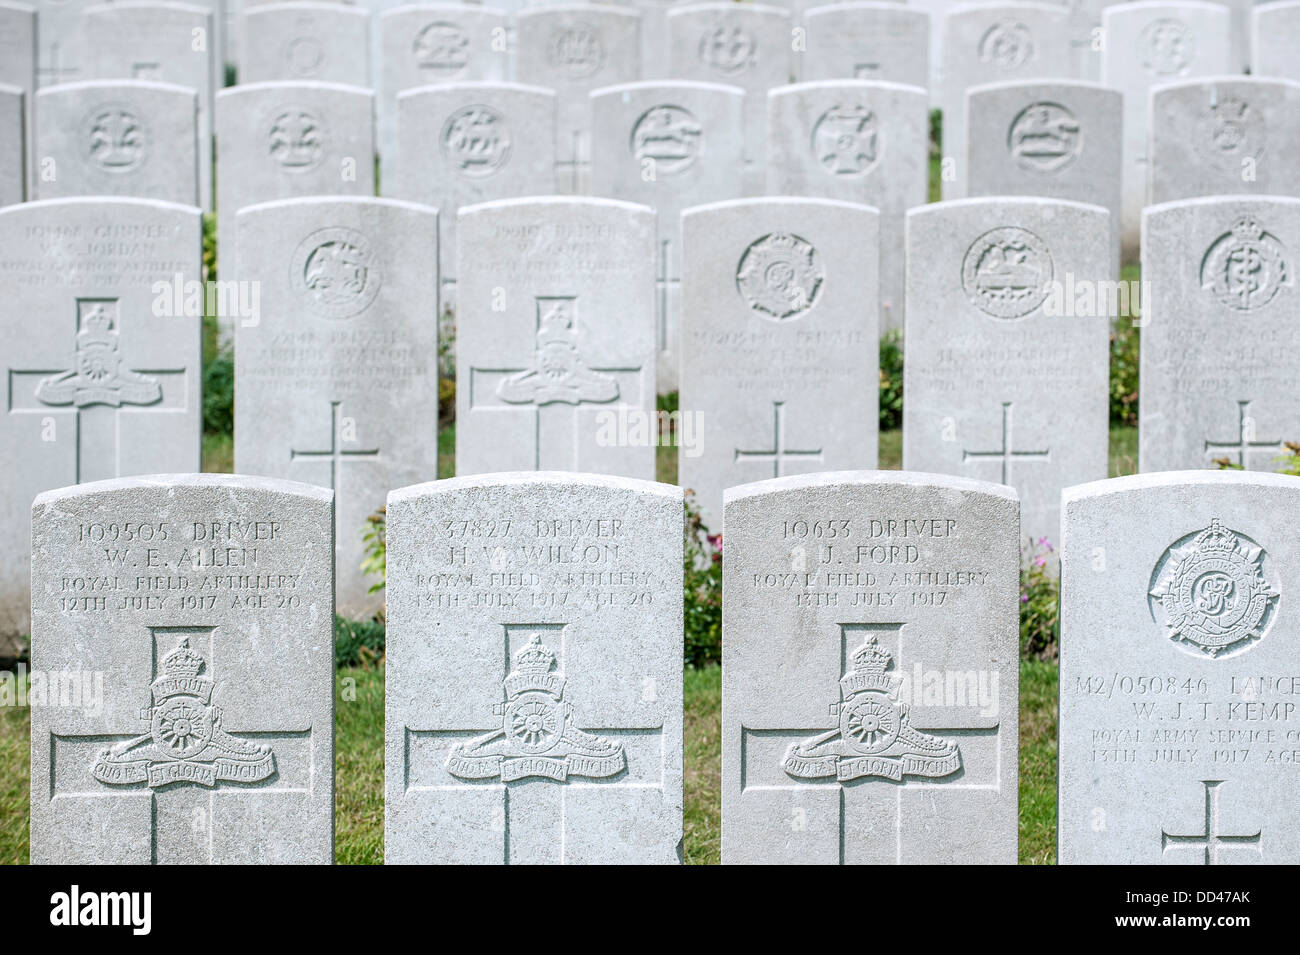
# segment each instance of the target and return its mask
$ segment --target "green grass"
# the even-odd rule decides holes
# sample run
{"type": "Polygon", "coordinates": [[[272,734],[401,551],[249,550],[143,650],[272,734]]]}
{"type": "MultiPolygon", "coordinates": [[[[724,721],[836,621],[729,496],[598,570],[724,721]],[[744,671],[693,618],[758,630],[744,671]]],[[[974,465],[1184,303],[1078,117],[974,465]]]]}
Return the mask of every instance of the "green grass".
{"type": "Polygon", "coordinates": [[[383,860],[384,790],[384,669],[349,668],[339,671],[336,680],[336,756],[335,804],[336,862],[340,864],[381,864],[383,860]]]}
{"type": "Polygon", "coordinates": [[[687,668],[684,679],[685,720],[684,725],[684,754],[683,859],[688,864],[718,864],[720,860],[721,812],[721,669],[715,665],[698,669],[687,668]]]}
{"type": "Polygon", "coordinates": [[[0,707],[0,864],[26,864],[29,859],[29,814],[30,736],[29,713],[28,708],[0,707]]]}
{"type": "Polygon", "coordinates": [[[202,441],[201,466],[203,473],[233,473],[233,438],[229,435],[205,433],[202,441]]]}
{"type": "Polygon", "coordinates": [[[1056,856],[1057,764],[1057,706],[1058,668],[1056,662],[1022,661],[1020,665],[1019,766],[1019,863],[1024,864],[1054,864],[1056,856]]]}

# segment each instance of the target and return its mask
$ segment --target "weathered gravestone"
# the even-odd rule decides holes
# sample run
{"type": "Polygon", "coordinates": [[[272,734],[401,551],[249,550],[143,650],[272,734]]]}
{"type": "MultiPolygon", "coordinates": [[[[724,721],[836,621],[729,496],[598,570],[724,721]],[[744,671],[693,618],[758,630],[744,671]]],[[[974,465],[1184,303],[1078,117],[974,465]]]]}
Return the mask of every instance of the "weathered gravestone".
{"type": "Polygon", "coordinates": [[[201,309],[186,311],[176,299],[175,281],[196,282],[201,276],[201,227],[199,209],[154,201],[95,198],[32,202],[0,208],[0,273],[6,277],[6,293],[0,301],[0,380],[6,381],[5,414],[0,415],[0,442],[9,461],[0,472],[0,631],[0,648],[28,630],[30,603],[30,502],[41,491],[86,481],[160,471],[198,471],[201,461],[201,309]],[[158,281],[168,285],[161,295],[153,287],[158,281]]]}
{"type": "MultiPolygon", "coordinates": [[[[32,150],[31,144],[35,127],[33,98],[36,90],[37,62],[36,18],[35,7],[0,0],[0,86],[16,87],[23,95],[23,118],[19,143],[25,143],[28,167],[26,173],[28,185],[34,184],[34,164],[30,157],[32,150]]],[[[10,118],[12,106],[6,106],[4,129],[12,129],[10,118]]],[[[14,148],[8,134],[5,142],[9,149],[14,148]]]]}
{"type": "Polygon", "coordinates": [[[235,467],[238,472],[301,480],[331,488],[337,496],[337,600],[340,613],[354,619],[368,618],[383,607],[383,594],[367,592],[377,581],[362,572],[368,516],[382,508],[387,489],[437,477],[437,212],[431,208],[393,200],[333,197],[284,200],[248,207],[238,214],[239,279],[260,285],[262,314],[259,324],[241,322],[236,330],[235,467]]]}
{"type": "Polygon", "coordinates": [[[1109,211],[1115,269],[1119,264],[1119,221],[1121,206],[1121,157],[1122,97],[1117,91],[1092,83],[1069,81],[1017,81],[973,87],[967,93],[967,117],[974,136],[968,140],[966,156],[961,160],[968,172],[967,191],[970,197],[1029,195],[1072,200],[1101,206],[1109,211]]]}
{"type": "Polygon", "coordinates": [[[1300,82],[1262,77],[1229,77],[1180,82],[1152,89],[1147,172],[1147,203],[1156,204],[1197,196],[1245,193],[1264,195],[1300,195],[1300,183],[1295,175],[1293,160],[1300,151],[1300,82]]]}
{"type": "Polygon", "coordinates": [[[504,83],[449,83],[406,90],[398,95],[397,156],[392,196],[423,203],[439,209],[439,265],[443,313],[455,308],[457,213],[460,207],[492,200],[551,194],[555,192],[555,93],[543,88],[504,83]]]}
{"type": "Polygon", "coordinates": [[[190,88],[155,82],[118,80],[82,82],[45,87],[38,92],[37,164],[41,171],[37,181],[38,198],[105,195],[132,196],[195,205],[199,202],[197,115],[197,96],[190,88]]]}
{"type": "Polygon", "coordinates": [[[371,85],[370,46],[371,15],[368,10],[335,2],[305,2],[265,4],[249,8],[239,15],[239,80],[241,84],[272,81],[323,81],[366,87],[371,85]]]}
{"type": "Polygon", "coordinates": [[[727,490],[723,570],[722,862],[729,863],[905,864],[909,863],[1015,863],[1017,857],[1018,511],[1014,490],[992,484],[933,475],[856,470],[790,477],[727,490]]]}
{"type": "Polygon", "coordinates": [[[103,693],[98,705],[60,706],[32,706],[31,862],[93,864],[328,863],[333,862],[333,678],[332,511],[330,491],[301,484],[241,476],[182,474],[105,481],[43,493],[32,504],[32,667],[83,687],[92,681],[103,693]]]}
{"type": "Polygon", "coordinates": [[[907,227],[907,299],[903,468],[958,475],[1010,485],[1020,493],[1022,531],[1030,540],[1058,542],[1060,490],[1072,484],[1106,477],[1108,460],[1108,334],[1119,290],[1109,243],[1108,214],[1099,207],[1060,200],[1003,197],[936,204],[911,211],[907,227]]]}
{"type": "Polygon", "coordinates": [[[844,200],[872,206],[880,212],[880,280],[881,330],[902,327],[904,306],[903,228],[906,211],[927,200],[929,115],[925,89],[892,83],[845,80],[797,84],[773,90],[769,96],[770,138],[768,150],[768,194],[805,196],[844,200]]]}
{"type": "Polygon", "coordinates": [[[567,5],[525,10],[515,18],[516,47],[514,68],[516,81],[553,89],[557,96],[557,185],[560,192],[578,194],[589,192],[591,136],[589,94],[597,88],[640,80],[640,16],[636,11],[598,4],[567,5]]]}
{"type": "Polygon", "coordinates": [[[667,17],[669,12],[678,7],[691,4],[693,0],[612,0],[617,5],[629,7],[640,15],[640,35],[641,77],[647,80],[667,79],[673,77],[670,65],[670,46],[667,17]]]}
{"type": "Polygon", "coordinates": [[[1300,576],[1296,539],[1277,519],[1300,508],[1300,479],[1286,476],[1184,471],[1126,477],[1069,488],[1064,496],[1061,598],[1059,763],[1059,861],[1064,864],[1294,864],[1300,860],[1300,830],[1293,824],[1300,807],[1300,762],[1296,761],[1294,671],[1300,633],[1287,610],[1300,576]]]}
{"type": "Polygon", "coordinates": [[[1102,11],[1113,0],[1063,0],[1069,11],[1069,27],[1072,56],[1071,68],[1067,75],[1085,81],[1097,82],[1101,71],[1101,51],[1105,43],[1102,31],[1102,11]]]}
{"type": "Polygon", "coordinates": [[[388,496],[389,594],[386,686],[385,853],[388,863],[677,863],[681,859],[683,742],[682,491],[670,485],[590,475],[511,473],[444,481],[396,490],[388,496]]]}
{"type": "Polygon", "coordinates": [[[736,175],[744,160],[744,92],[736,87],[709,83],[652,81],[606,88],[592,93],[592,191],[595,195],[643,203],[657,210],[656,298],[658,391],[665,394],[677,389],[680,354],[681,211],[688,206],[714,200],[737,198],[742,194],[741,176],[736,175]]]}
{"type": "Polygon", "coordinates": [[[458,475],[508,470],[582,471],[648,479],[655,477],[656,415],[655,225],[653,209],[616,200],[549,197],[491,202],[462,209],[458,226],[457,404],[456,463],[458,475]]]}
{"type": "Polygon", "coordinates": [[[1257,76],[1283,78],[1300,81],[1300,57],[1296,56],[1297,43],[1300,43],[1300,0],[1283,0],[1277,2],[1256,5],[1250,12],[1252,71],[1257,76]]]}
{"type": "Polygon", "coordinates": [[[23,202],[26,197],[27,177],[24,92],[21,88],[7,85],[0,85],[0,128],[6,132],[0,139],[0,207],[23,202]]]}
{"type": "Polygon", "coordinates": [[[84,11],[95,4],[96,0],[34,0],[39,27],[36,31],[37,49],[36,73],[38,86],[42,86],[84,79],[86,67],[81,18],[84,11]]]}
{"type": "Polygon", "coordinates": [[[679,406],[689,414],[698,412],[698,424],[679,418],[678,484],[693,490],[707,527],[721,532],[723,489],[761,479],[818,471],[877,467],[877,392],[861,387],[878,367],[878,213],[868,207],[826,200],[773,197],[692,207],[682,217],[682,370],[679,406]]]}
{"type": "Polygon", "coordinates": [[[1144,0],[1111,5],[1103,11],[1103,29],[1107,41],[1102,54],[1102,84],[1119,90],[1124,97],[1121,239],[1125,259],[1136,258],[1147,179],[1149,94],[1153,86],[1195,76],[1218,75],[1229,72],[1229,9],[1219,4],[1182,0],[1144,0]]]}
{"type": "Polygon", "coordinates": [[[213,200],[213,98],[221,65],[213,47],[213,16],[207,9],[183,3],[116,1],[86,8],[81,25],[87,38],[88,79],[132,79],[169,83],[194,89],[198,99],[198,151],[200,204],[210,211],[213,200]]]}
{"type": "Polygon", "coordinates": [[[929,47],[930,17],[923,11],[908,8],[899,3],[864,0],[860,2],[833,3],[809,8],[802,17],[806,34],[806,49],[799,58],[801,64],[800,79],[806,81],[852,79],[896,82],[926,88],[929,83],[929,47]]]}
{"type": "Polygon", "coordinates": [[[1069,10],[1063,5],[1051,3],[1014,2],[965,5],[955,7],[943,17],[943,73],[941,95],[943,164],[941,181],[943,199],[966,197],[968,172],[962,161],[968,150],[968,138],[983,135],[978,129],[970,133],[966,115],[966,90],[975,85],[1006,81],[1069,78],[1073,73],[1069,10]]]}
{"type": "Polygon", "coordinates": [[[1211,197],[1151,206],[1144,215],[1142,267],[1144,293],[1140,380],[1139,469],[1144,472],[1212,467],[1221,458],[1248,470],[1275,470],[1286,443],[1300,440],[1300,397],[1294,385],[1300,372],[1300,306],[1296,286],[1296,255],[1300,248],[1300,199],[1277,197],[1211,197]]]}
{"type": "Polygon", "coordinates": [[[377,118],[381,190],[386,196],[396,176],[395,162],[398,150],[398,96],[402,91],[433,84],[485,81],[501,82],[508,79],[507,18],[505,12],[487,7],[456,3],[408,5],[385,11],[378,19],[380,55],[376,65],[380,80],[377,118]]]}
{"type": "MultiPolygon", "coordinates": [[[[285,198],[332,195],[373,196],[374,190],[373,92],[340,84],[276,82],[235,86],[218,94],[216,119],[218,147],[217,200],[223,214],[218,217],[217,244],[219,274],[224,278],[240,278],[231,272],[237,259],[235,219],[239,210],[251,204],[285,198]]],[[[230,325],[223,322],[223,335],[230,336],[230,325]]]]}
{"type": "Polygon", "coordinates": [[[768,140],[768,115],[766,99],[768,90],[788,83],[794,76],[790,13],[775,6],[753,3],[716,2],[686,5],[671,10],[667,16],[669,41],[669,75],[678,78],[723,83],[739,87],[745,92],[744,163],[744,186],[746,195],[759,195],[764,192],[765,146],[768,140]]]}

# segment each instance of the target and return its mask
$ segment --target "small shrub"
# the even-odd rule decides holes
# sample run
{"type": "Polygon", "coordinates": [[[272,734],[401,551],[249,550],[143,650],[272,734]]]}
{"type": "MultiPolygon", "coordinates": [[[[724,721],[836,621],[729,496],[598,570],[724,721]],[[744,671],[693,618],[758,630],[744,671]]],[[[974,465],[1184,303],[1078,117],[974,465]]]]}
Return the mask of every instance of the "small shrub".
{"type": "Polygon", "coordinates": [[[364,532],[365,552],[361,566],[363,573],[378,576],[378,581],[369,588],[368,592],[375,593],[384,589],[386,585],[386,507],[382,507],[367,518],[367,526],[364,532]]]}
{"type": "Polygon", "coordinates": [[[335,620],[335,659],[337,668],[362,666],[368,668],[381,664],[384,660],[386,631],[383,621],[353,621],[336,615],[335,620]]]}
{"type": "Polygon", "coordinates": [[[1139,327],[1130,320],[1121,316],[1114,324],[1110,336],[1110,420],[1113,425],[1136,426],[1138,418],[1139,386],[1139,365],[1140,343],[1139,327]]]}
{"type": "Polygon", "coordinates": [[[232,356],[222,352],[209,360],[203,370],[203,413],[204,431],[209,434],[233,435],[234,366],[232,356]]]}
{"type": "Polygon", "coordinates": [[[687,491],[685,507],[684,589],[684,661],[687,666],[696,667],[721,662],[721,636],[722,614],[721,592],[722,568],[721,535],[710,534],[703,522],[692,493],[687,491]]]}
{"type": "Polygon", "coordinates": [[[1036,544],[1031,541],[1022,551],[1022,562],[1020,574],[1020,640],[1021,658],[1028,659],[1053,660],[1057,657],[1059,632],[1059,582],[1047,569],[1055,557],[1051,543],[1045,538],[1040,538],[1036,544]]]}
{"type": "Polygon", "coordinates": [[[454,377],[441,377],[439,381],[439,428],[447,427],[456,420],[456,382],[454,377]]]}
{"type": "Polygon", "coordinates": [[[902,427],[903,393],[903,368],[904,358],[901,330],[894,329],[885,333],[880,342],[879,401],[879,426],[881,430],[894,430],[902,427]]]}

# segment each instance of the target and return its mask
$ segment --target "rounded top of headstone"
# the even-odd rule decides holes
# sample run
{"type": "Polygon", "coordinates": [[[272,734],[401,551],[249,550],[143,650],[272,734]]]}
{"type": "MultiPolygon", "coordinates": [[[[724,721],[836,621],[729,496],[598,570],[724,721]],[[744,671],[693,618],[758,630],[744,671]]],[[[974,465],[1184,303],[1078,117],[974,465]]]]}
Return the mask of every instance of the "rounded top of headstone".
{"type": "Polygon", "coordinates": [[[742,210],[751,209],[758,212],[768,209],[785,209],[814,208],[839,209],[846,212],[869,216],[877,216],[881,213],[877,207],[861,203],[826,198],[795,196],[759,196],[737,199],[732,199],[700,204],[684,209],[681,214],[683,218],[720,213],[729,210],[742,210]]]}
{"type": "Polygon", "coordinates": [[[371,89],[347,84],[308,80],[277,80],[236,85],[216,92],[216,100],[220,100],[276,92],[298,93],[307,92],[327,92],[342,95],[363,96],[372,100],[376,94],[371,89]]]}
{"type": "Polygon", "coordinates": [[[869,11],[878,11],[921,19],[929,22],[930,16],[928,12],[903,5],[894,0],[846,0],[846,2],[838,2],[822,3],[805,9],[804,18],[829,15],[836,12],[869,11]]]}
{"type": "Polygon", "coordinates": [[[185,13],[207,18],[211,11],[200,6],[168,0],[114,0],[114,2],[97,4],[85,8],[84,14],[137,11],[142,12],[160,11],[185,13]]]}
{"type": "Polygon", "coordinates": [[[655,210],[647,205],[606,198],[557,194],[501,199],[461,206],[459,210],[459,217],[463,219],[472,215],[517,209],[532,209],[540,211],[550,208],[558,210],[563,208],[619,211],[640,216],[656,216],[655,210]]]}
{"type": "Polygon", "coordinates": [[[747,498],[799,490],[840,486],[845,487],[890,486],[897,487],[935,488],[985,495],[1019,505],[1019,494],[1010,486],[955,476],[923,472],[884,470],[860,470],[856,471],[828,471],[770,479],[732,487],[724,490],[724,506],[747,498]]]}
{"type": "Polygon", "coordinates": [[[197,91],[192,87],[152,80],[123,79],[97,79],[55,84],[43,87],[37,91],[38,99],[79,92],[106,90],[110,91],[129,90],[152,91],[182,95],[197,101],[197,91]]]}
{"type": "Polygon", "coordinates": [[[543,471],[497,472],[462,476],[412,485],[390,491],[386,500],[389,507],[428,496],[474,489],[488,491],[492,489],[562,488],[613,489],[653,495],[679,501],[684,497],[683,489],[675,485],[626,477],[579,472],[543,471]]]}
{"type": "Polygon", "coordinates": [[[1062,492],[1062,509],[1073,502],[1155,488],[1186,488],[1243,487],[1278,488],[1300,491],[1300,477],[1269,472],[1201,469],[1193,470],[1152,472],[1105,479],[1064,488],[1062,492]]]}
{"type": "Polygon", "coordinates": [[[366,8],[338,2],[325,2],[325,0],[294,0],[293,2],[267,3],[245,8],[241,12],[243,16],[250,18],[263,15],[271,15],[279,13],[320,13],[361,18],[369,18],[371,14],[366,8]]]}
{"type": "Polygon", "coordinates": [[[107,495],[123,492],[138,491],[156,495],[166,495],[181,489],[208,489],[261,492],[329,504],[333,502],[334,492],[330,489],[295,481],[251,475],[192,473],[178,473],[135,476],[83,483],[42,492],[33,500],[32,512],[73,499],[107,495]]]}
{"type": "Polygon", "coordinates": [[[1072,200],[1033,196],[993,196],[991,197],[974,197],[941,201],[911,208],[906,213],[907,219],[944,215],[966,208],[1045,208],[1056,207],[1107,216],[1110,212],[1102,206],[1072,200]]]}
{"type": "MultiPolygon", "coordinates": [[[[429,3],[403,4],[379,13],[380,22],[403,16],[426,16],[439,13],[450,15],[490,15],[505,16],[504,11],[483,6],[457,2],[433,2],[429,3]]],[[[287,6],[297,6],[296,2],[283,4],[287,6]]]]}
{"type": "Polygon", "coordinates": [[[437,216],[438,211],[435,207],[406,200],[372,196],[318,195],[277,199],[251,204],[240,208],[236,214],[237,220],[253,217],[277,210],[288,211],[299,208],[352,208],[358,210],[392,208],[437,216]]]}
{"type": "Polygon", "coordinates": [[[1282,87],[1290,87],[1300,91],[1300,82],[1286,77],[1269,75],[1213,74],[1201,76],[1176,78],[1166,82],[1157,83],[1151,87],[1150,94],[1152,98],[1172,90],[1212,87],[1231,85],[1244,89],[1259,89],[1271,86],[1282,87]]]}
{"type": "Polygon", "coordinates": [[[1120,90],[1099,82],[1085,80],[1061,78],[1033,78],[1031,79],[1016,79],[974,84],[966,88],[967,97],[1000,91],[1022,90],[1028,92],[1040,90],[1062,90],[1096,93],[1121,99],[1123,94],[1120,90]]]}
{"type": "Polygon", "coordinates": [[[201,217],[202,211],[198,207],[165,200],[109,196],[79,196],[73,197],[37,200],[14,204],[0,208],[0,217],[31,217],[39,221],[61,209],[73,210],[83,206],[88,211],[95,209],[112,209],[186,213],[201,217]]]}
{"type": "Polygon", "coordinates": [[[664,79],[662,80],[643,80],[606,86],[592,90],[589,95],[593,98],[634,93],[643,91],[662,92],[686,91],[711,92],[736,96],[742,96],[746,93],[742,88],[728,84],[678,79],[664,79]]]}
{"type": "Polygon", "coordinates": [[[1300,197],[1277,195],[1253,194],[1231,194],[1227,195],[1198,196],[1145,206],[1142,211],[1142,220],[1144,224],[1149,220],[1184,210],[1219,207],[1249,209],[1253,208],[1266,209],[1275,209],[1283,206],[1300,207],[1300,197]]]}
{"type": "MultiPolygon", "coordinates": [[[[520,10],[516,15],[516,23],[532,19],[542,19],[550,17],[573,16],[609,18],[621,17],[630,20],[641,20],[641,12],[602,4],[572,3],[570,4],[557,4],[520,10]]],[[[450,6],[460,7],[459,3],[450,6]]]]}
{"type": "Polygon", "coordinates": [[[726,0],[720,2],[687,3],[669,10],[668,17],[685,16],[696,13],[722,12],[744,16],[754,15],[779,16],[790,17],[790,10],[771,4],[747,2],[742,5],[726,0]]]}
{"type": "Polygon", "coordinates": [[[398,92],[397,101],[401,101],[425,96],[442,96],[454,98],[466,93],[475,93],[507,92],[556,98],[556,92],[549,87],[505,81],[481,81],[440,82],[411,87],[398,92]]]}
{"type": "Polygon", "coordinates": [[[916,95],[928,99],[928,91],[923,87],[889,81],[848,78],[840,79],[811,81],[787,84],[772,87],[769,91],[769,98],[779,96],[821,91],[833,92],[858,91],[868,92],[875,91],[894,91],[916,95]]]}
{"type": "Polygon", "coordinates": [[[1103,8],[1102,13],[1103,20],[1120,16],[1138,16],[1150,12],[1155,13],[1179,11],[1189,12],[1194,11],[1212,14],[1222,13],[1226,18],[1230,12],[1226,5],[1202,0],[1135,0],[1120,4],[1112,4],[1103,8]]]}
{"type": "Polygon", "coordinates": [[[1012,0],[1012,2],[971,2],[956,4],[944,13],[944,21],[963,16],[975,16],[997,14],[1003,11],[1011,13],[1030,11],[1042,12],[1050,15],[1061,14],[1068,14],[1068,8],[1063,5],[1025,0],[1012,0]]]}

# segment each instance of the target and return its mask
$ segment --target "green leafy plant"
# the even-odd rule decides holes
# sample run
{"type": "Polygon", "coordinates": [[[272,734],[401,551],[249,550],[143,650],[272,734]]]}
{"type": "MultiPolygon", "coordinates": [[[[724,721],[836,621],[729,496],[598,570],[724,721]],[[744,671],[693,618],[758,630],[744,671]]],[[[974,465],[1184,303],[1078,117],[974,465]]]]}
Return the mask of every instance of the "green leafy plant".
{"type": "Polygon", "coordinates": [[[211,434],[233,435],[234,364],[231,355],[222,353],[216,356],[206,363],[203,369],[203,420],[205,432],[211,434]]]}
{"type": "Polygon", "coordinates": [[[385,625],[381,620],[363,621],[354,621],[336,615],[335,620],[335,659],[337,667],[358,667],[368,668],[380,665],[384,661],[386,633],[385,625]]]}
{"type": "Polygon", "coordinates": [[[1057,657],[1059,632],[1059,582],[1048,569],[1056,561],[1052,544],[1044,537],[1035,542],[1030,541],[1023,547],[1020,576],[1020,640],[1021,658],[1028,659],[1053,660],[1057,657]]]}
{"type": "Polygon", "coordinates": [[[722,565],[721,535],[710,533],[703,521],[692,492],[687,491],[685,502],[684,591],[684,661],[687,666],[697,667],[721,662],[722,603],[721,599],[722,565]]]}
{"type": "Polygon", "coordinates": [[[902,427],[904,357],[901,330],[893,329],[883,335],[880,342],[879,357],[879,426],[881,430],[893,430],[902,427]]]}
{"type": "Polygon", "coordinates": [[[1127,318],[1121,317],[1114,323],[1110,336],[1110,420],[1113,425],[1137,426],[1139,393],[1139,375],[1140,329],[1127,318]]]}
{"type": "Polygon", "coordinates": [[[386,585],[386,507],[382,507],[367,518],[367,523],[363,535],[365,546],[361,569],[366,575],[377,575],[379,580],[370,587],[368,592],[375,593],[384,589],[386,585]]]}

